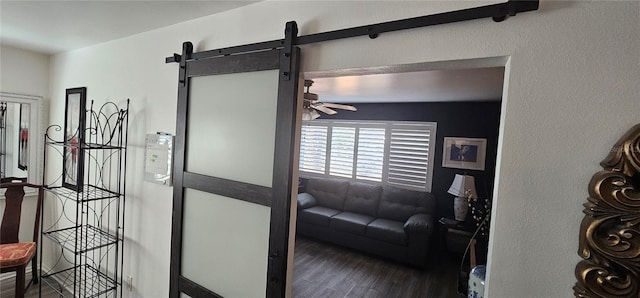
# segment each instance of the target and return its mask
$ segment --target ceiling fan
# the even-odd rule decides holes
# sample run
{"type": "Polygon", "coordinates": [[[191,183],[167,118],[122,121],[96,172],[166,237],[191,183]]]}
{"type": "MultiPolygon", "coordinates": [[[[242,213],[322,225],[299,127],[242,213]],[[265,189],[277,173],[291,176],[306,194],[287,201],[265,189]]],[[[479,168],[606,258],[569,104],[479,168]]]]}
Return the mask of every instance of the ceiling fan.
{"type": "Polygon", "coordinates": [[[310,93],[309,90],[310,86],[313,84],[313,80],[305,80],[304,85],[306,88],[304,95],[303,111],[302,120],[312,120],[317,119],[320,115],[319,111],[325,113],[329,115],[333,115],[338,112],[332,109],[341,109],[351,111],[355,111],[357,110],[354,106],[341,104],[322,102],[318,102],[318,95],[314,93],[310,93]]]}

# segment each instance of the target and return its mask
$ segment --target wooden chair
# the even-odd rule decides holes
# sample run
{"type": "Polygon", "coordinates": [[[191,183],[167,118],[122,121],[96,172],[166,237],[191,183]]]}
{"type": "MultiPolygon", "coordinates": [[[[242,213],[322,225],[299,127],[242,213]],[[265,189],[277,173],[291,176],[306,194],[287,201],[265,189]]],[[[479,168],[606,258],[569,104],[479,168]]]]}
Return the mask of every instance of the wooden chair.
{"type": "Polygon", "coordinates": [[[44,191],[43,187],[39,185],[35,185],[28,183],[21,182],[17,183],[2,183],[0,188],[5,189],[5,200],[6,204],[0,228],[0,273],[15,271],[16,275],[15,298],[22,298],[30,285],[38,282],[37,269],[37,244],[39,236],[40,224],[40,215],[44,191]],[[19,232],[23,198],[25,194],[24,187],[34,188],[38,190],[33,236],[33,242],[20,242],[18,236],[19,232]],[[25,288],[25,270],[31,260],[32,267],[32,278],[25,288]]]}

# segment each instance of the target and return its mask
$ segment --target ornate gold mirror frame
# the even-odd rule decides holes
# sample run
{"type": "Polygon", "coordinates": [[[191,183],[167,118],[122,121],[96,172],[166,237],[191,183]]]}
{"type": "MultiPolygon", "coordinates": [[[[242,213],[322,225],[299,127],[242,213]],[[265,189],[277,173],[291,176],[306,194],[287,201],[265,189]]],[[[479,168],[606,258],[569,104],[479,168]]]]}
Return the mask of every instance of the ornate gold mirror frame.
{"type": "Polygon", "coordinates": [[[640,123],[629,130],[614,146],[609,154],[600,164],[604,168],[593,176],[589,184],[589,197],[584,210],[585,216],[580,226],[579,254],[583,259],[576,265],[575,272],[577,282],[573,289],[575,297],[627,297],[636,298],[640,297],[640,123]]]}

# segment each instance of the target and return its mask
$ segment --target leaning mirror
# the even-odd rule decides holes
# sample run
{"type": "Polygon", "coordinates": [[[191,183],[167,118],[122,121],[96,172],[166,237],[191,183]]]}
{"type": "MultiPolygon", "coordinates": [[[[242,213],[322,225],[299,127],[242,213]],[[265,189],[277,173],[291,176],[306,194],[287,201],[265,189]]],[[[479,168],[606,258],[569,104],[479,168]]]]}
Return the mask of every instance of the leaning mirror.
{"type": "Polygon", "coordinates": [[[26,171],[28,167],[29,155],[29,137],[30,115],[30,109],[29,105],[25,104],[20,104],[18,136],[18,168],[21,170],[26,171]]]}
{"type": "Polygon", "coordinates": [[[14,180],[28,181],[34,183],[38,183],[40,177],[41,161],[42,154],[37,152],[41,152],[40,139],[42,135],[40,128],[41,106],[41,97],[11,93],[0,92],[0,178],[2,178],[2,182],[14,180]]]}
{"type": "Polygon", "coordinates": [[[7,162],[7,146],[6,142],[7,124],[6,120],[7,118],[7,103],[3,102],[0,102],[0,178],[5,178],[7,173],[6,160],[7,162]]]}
{"type": "Polygon", "coordinates": [[[83,173],[84,153],[81,147],[84,142],[84,135],[86,108],[86,87],[72,88],[66,90],[64,133],[65,135],[64,139],[63,166],[62,186],[72,189],[79,192],[82,191],[83,173]]]}

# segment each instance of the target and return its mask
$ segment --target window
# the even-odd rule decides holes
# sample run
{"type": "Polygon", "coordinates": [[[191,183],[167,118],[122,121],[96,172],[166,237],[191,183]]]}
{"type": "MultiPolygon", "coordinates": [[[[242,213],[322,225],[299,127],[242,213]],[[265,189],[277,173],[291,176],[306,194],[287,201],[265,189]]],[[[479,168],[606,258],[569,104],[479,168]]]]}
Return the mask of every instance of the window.
{"type": "Polygon", "coordinates": [[[335,177],[376,183],[410,189],[425,191],[430,191],[433,166],[433,152],[430,140],[435,140],[436,123],[428,122],[393,122],[371,121],[315,120],[303,122],[300,152],[300,169],[302,177],[335,177]]]}
{"type": "Polygon", "coordinates": [[[382,177],[385,146],[385,139],[386,137],[384,128],[359,128],[358,145],[358,154],[356,164],[356,179],[366,180],[379,182],[382,181],[382,177]]]}
{"type": "Polygon", "coordinates": [[[306,125],[302,127],[301,147],[299,167],[301,171],[313,173],[324,174],[325,172],[325,166],[327,147],[326,149],[327,141],[327,127],[319,126],[310,126],[306,125]]]}
{"type": "Polygon", "coordinates": [[[428,172],[431,165],[430,160],[430,147],[431,131],[427,129],[421,129],[407,125],[394,125],[390,131],[390,141],[388,159],[387,183],[393,185],[409,188],[424,188],[428,181],[428,172]]]}
{"type": "Polygon", "coordinates": [[[334,127],[330,130],[332,131],[329,157],[329,175],[350,178],[352,177],[353,169],[353,161],[355,153],[355,141],[356,129],[351,127],[334,127]]]}

